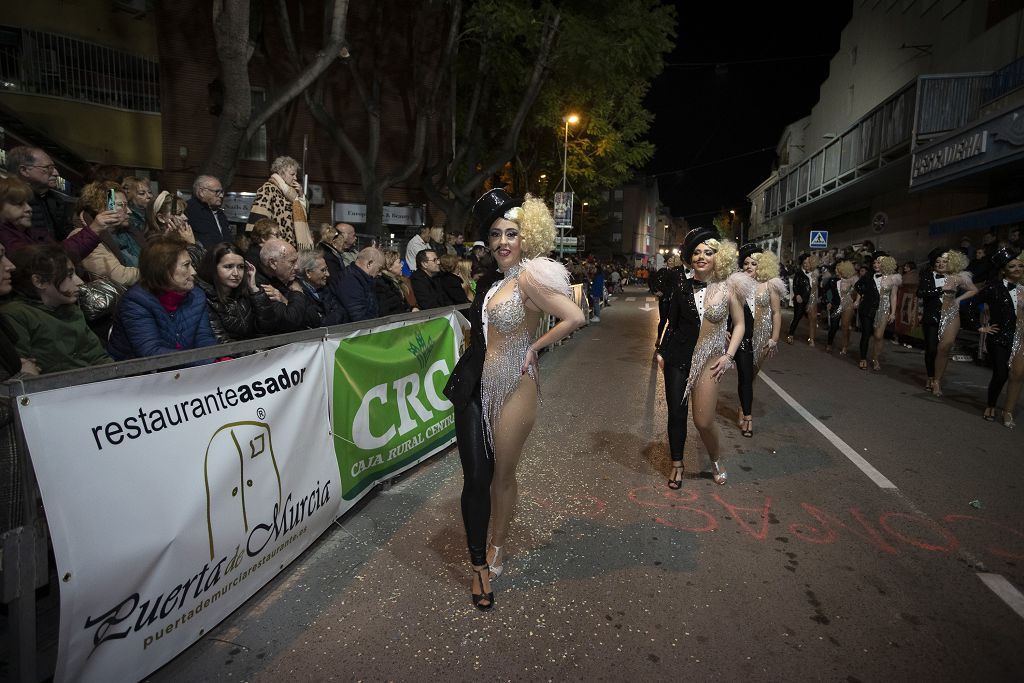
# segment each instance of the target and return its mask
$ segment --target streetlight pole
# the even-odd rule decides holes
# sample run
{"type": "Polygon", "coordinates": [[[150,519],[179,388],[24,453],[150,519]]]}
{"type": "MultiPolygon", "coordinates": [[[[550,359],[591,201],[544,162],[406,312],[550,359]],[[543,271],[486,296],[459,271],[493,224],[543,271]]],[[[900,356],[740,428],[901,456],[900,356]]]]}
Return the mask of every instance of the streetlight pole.
{"type": "MultiPolygon", "coordinates": [[[[579,118],[576,114],[571,114],[563,117],[564,129],[563,162],[563,178],[561,192],[565,194],[567,182],[567,156],[568,134],[568,128],[570,123],[574,124],[578,122],[579,118]]],[[[564,229],[559,225],[559,259],[561,260],[564,255],[564,229]]]]}

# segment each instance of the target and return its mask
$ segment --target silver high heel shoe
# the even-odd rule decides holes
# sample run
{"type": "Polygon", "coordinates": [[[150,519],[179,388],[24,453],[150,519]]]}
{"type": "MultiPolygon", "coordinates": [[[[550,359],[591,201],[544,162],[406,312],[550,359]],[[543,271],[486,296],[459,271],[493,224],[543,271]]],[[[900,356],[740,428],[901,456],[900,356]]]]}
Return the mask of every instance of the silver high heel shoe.
{"type": "Polygon", "coordinates": [[[503,571],[503,559],[502,547],[492,545],[493,555],[489,560],[490,574],[492,579],[500,576],[503,571]]]}

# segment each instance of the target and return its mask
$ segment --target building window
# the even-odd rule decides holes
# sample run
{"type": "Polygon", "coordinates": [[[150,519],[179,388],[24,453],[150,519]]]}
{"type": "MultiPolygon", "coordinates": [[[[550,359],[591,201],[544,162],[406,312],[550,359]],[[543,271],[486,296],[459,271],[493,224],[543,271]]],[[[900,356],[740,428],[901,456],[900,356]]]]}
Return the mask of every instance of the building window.
{"type": "Polygon", "coordinates": [[[621,189],[616,189],[614,192],[614,200],[617,201],[622,201],[623,197],[623,190],[621,189]]]}
{"type": "MultiPolygon", "coordinates": [[[[263,161],[267,161],[267,135],[266,126],[264,123],[253,135],[249,140],[241,156],[242,159],[263,161]]],[[[252,91],[252,109],[253,113],[259,111],[266,104],[266,91],[261,88],[254,88],[252,91]]]]}
{"type": "Polygon", "coordinates": [[[9,91],[75,100],[130,111],[160,113],[160,91],[159,68],[157,60],[62,35],[12,27],[0,26],[0,88],[9,91]]]}
{"type": "Polygon", "coordinates": [[[611,238],[612,242],[621,243],[622,241],[622,233],[612,233],[611,238]]]}

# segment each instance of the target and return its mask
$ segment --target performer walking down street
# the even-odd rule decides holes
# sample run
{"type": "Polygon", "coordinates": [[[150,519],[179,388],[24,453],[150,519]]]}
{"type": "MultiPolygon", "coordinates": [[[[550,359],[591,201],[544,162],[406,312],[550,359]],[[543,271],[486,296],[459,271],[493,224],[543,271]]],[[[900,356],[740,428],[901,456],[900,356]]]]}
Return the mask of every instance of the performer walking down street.
{"type": "Polygon", "coordinates": [[[919,278],[917,297],[919,301],[918,312],[918,322],[921,326],[924,343],[924,355],[927,377],[925,385],[926,390],[931,390],[935,379],[935,362],[938,350],[940,316],[943,303],[942,299],[944,276],[936,271],[936,262],[946,250],[942,248],[936,248],[929,253],[927,269],[923,268],[919,278]]]}
{"type": "Polygon", "coordinates": [[[854,287],[857,281],[856,270],[850,260],[843,260],[836,265],[835,274],[829,284],[833,294],[832,298],[834,302],[829,310],[829,329],[826,347],[827,352],[831,352],[837,332],[842,331],[840,351],[840,355],[846,355],[850,336],[851,324],[855,310],[854,287]]]}
{"type": "Polygon", "coordinates": [[[817,258],[804,252],[799,258],[797,270],[793,280],[794,306],[794,313],[787,337],[787,343],[792,345],[797,327],[802,317],[806,314],[808,319],[808,343],[812,348],[815,344],[817,320],[818,284],[817,258]]]}
{"type": "Polygon", "coordinates": [[[934,262],[934,281],[941,290],[941,304],[937,334],[937,347],[931,391],[937,397],[942,396],[941,384],[949,359],[949,355],[960,329],[960,303],[977,295],[978,291],[969,272],[963,271],[969,261],[964,254],[954,249],[940,255],[934,262]]]}
{"type": "Polygon", "coordinates": [[[901,276],[896,273],[896,261],[884,251],[876,251],[873,255],[872,270],[859,279],[855,287],[858,295],[862,298],[859,308],[859,318],[861,329],[859,368],[867,370],[868,364],[869,343],[874,339],[874,346],[870,357],[873,369],[878,372],[881,368],[880,360],[886,326],[895,321],[896,299],[897,291],[901,283],[901,276]]]}
{"type": "Polygon", "coordinates": [[[693,269],[693,278],[677,281],[670,306],[668,327],[657,358],[664,375],[668,415],[668,437],[673,469],[668,486],[678,490],[682,485],[684,470],[683,456],[687,432],[687,403],[692,393],[693,400],[692,418],[711,459],[713,480],[719,484],[726,484],[727,473],[719,464],[719,431],[714,421],[717,405],[719,380],[733,363],[745,331],[743,308],[745,301],[754,289],[754,282],[748,275],[736,271],[738,252],[734,242],[719,241],[717,231],[698,227],[686,235],[681,256],[693,269]],[[731,315],[735,327],[726,346],[727,322],[731,315]]]}
{"type": "Polygon", "coordinates": [[[470,347],[460,360],[443,392],[455,406],[456,435],[465,477],[461,505],[473,573],[472,602],[479,610],[488,610],[495,604],[489,581],[503,572],[503,550],[517,496],[516,470],[526,440],[535,422],[540,386],[538,353],[585,324],[582,310],[570,299],[569,276],[564,266],[544,257],[553,248],[555,232],[553,217],[543,201],[534,197],[514,198],[499,188],[482,195],[472,210],[503,277],[488,287],[480,283],[470,314],[472,326],[470,347]],[[537,340],[532,339],[543,312],[560,321],[537,340]],[[493,547],[487,551],[487,531],[490,520],[493,547]]]}
{"type": "Polygon", "coordinates": [[[996,419],[997,402],[1004,385],[1009,381],[1003,416],[1003,425],[1009,428],[1015,428],[1014,409],[1024,383],[1024,253],[1015,253],[1015,249],[1003,247],[991,257],[992,269],[998,275],[981,290],[978,296],[981,302],[988,305],[990,312],[989,325],[977,329],[987,334],[987,342],[993,370],[989,386],[984,419],[991,422],[996,419]]]}
{"type": "Polygon", "coordinates": [[[778,276],[780,267],[774,252],[763,252],[756,245],[750,244],[740,248],[741,270],[755,281],[755,288],[745,301],[744,311],[745,319],[745,337],[736,354],[740,407],[739,426],[744,437],[753,437],[752,417],[753,379],[765,360],[774,356],[777,351],[778,338],[781,332],[781,297],[786,285],[778,276]]]}

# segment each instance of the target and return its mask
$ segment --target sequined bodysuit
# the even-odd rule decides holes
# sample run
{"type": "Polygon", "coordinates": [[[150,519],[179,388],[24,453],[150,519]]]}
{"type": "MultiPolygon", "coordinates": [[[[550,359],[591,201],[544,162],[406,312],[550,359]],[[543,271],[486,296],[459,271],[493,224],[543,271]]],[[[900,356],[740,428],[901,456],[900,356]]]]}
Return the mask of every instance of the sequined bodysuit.
{"type": "Polygon", "coordinates": [[[818,299],[818,288],[819,271],[815,269],[808,273],[809,289],[809,293],[807,305],[808,315],[813,324],[816,315],[818,299]]]}
{"type": "Polygon", "coordinates": [[[957,290],[964,287],[963,277],[959,275],[946,275],[942,293],[938,335],[938,339],[941,340],[952,322],[959,314],[959,306],[956,300],[957,290]]]}
{"type": "Polygon", "coordinates": [[[1024,285],[1018,284],[1016,287],[1017,298],[1016,313],[1016,324],[1012,341],[1009,362],[1011,368],[1024,354],[1024,285]]]}
{"type": "Polygon", "coordinates": [[[881,325],[887,325],[889,316],[891,311],[891,293],[894,287],[898,288],[902,281],[900,275],[883,275],[878,282],[879,295],[880,299],[874,322],[874,327],[877,328],[881,325]]]}
{"type": "Polygon", "coordinates": [[[773,328],[773,316],[771,290],[776,289],[780,294],[785,288],[785,284],[777,277],[757,286],[754,300],[754,315],[752,339],[754,354],[754,363],[759,368],[767,353],[766,343],[772,338],[773,328]]]}
{"type": "Polygon", "coordinates": [[[857,277],[855,276],[848,278],[840,279],[837,286],[840,296],[839,302],[837,307],[833,309],[832,316],[836,318],[840,318],[844,310],[851,310],[853,305],[853,300],[852,293],[857,277]]]}
{"type": "MultiPolygon", "coordinates": [[[[506,400],[518,387],[521,380],[521,366],[533,339],[526,325],[527,316],[519,285],[519,277],[523,269],[521,262],[507,272],[504,279],[494,284],[495,291],[505,283],[511,282],[511,296],[495,305],[486,305],[487,326],[487,347],[481,379],[481,403],[485,437],[493,453],[493,426],[497,421],[506,400]]],[[[536,379],[531,366],[530,375],[536,379]]]]}
{"type": "MultiPolygon", "coordinates": [[[[701,378],[706,365],[711,358],[723,355],[726,351],[726,338],[729,309],[729,289],[726,281],[718,281],[708,285],[705,297],[704,311],[699,334],[694,349],[684,399],[688,397],[701,378]]],[[[753,287],[753,281],[743,274],[753,287]]]]}

